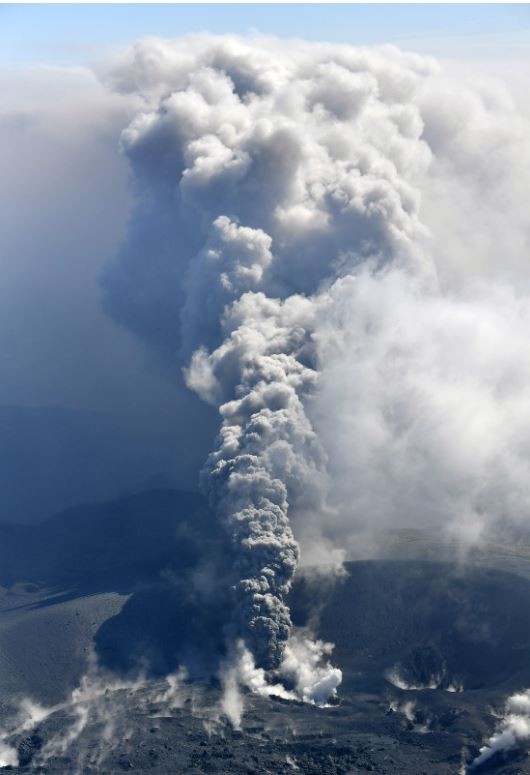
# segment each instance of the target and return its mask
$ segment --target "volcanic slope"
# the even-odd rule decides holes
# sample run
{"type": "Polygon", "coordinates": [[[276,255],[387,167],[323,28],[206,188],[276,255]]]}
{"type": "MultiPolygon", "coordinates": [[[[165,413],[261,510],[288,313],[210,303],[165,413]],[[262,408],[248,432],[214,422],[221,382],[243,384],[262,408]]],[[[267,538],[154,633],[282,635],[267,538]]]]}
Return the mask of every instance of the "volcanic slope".
{"type": "MultiPolygon", "coordinates": [[[[0,711],[5,731],[21,696],[30,697],[49,709],[41,719],[4,737],[2,745],[19,752],[12,772],[222,772],[387,773],[463,773],[495,726],[506,696],[530,685],[530,581],[526,547],[504,547],[488,565],[487,558],[468,566],[412,558],[347,562],[344,573],[333,580],[317,568],[300,571],[290,599],[297,628],[311,627],[317,637],[335,643],[334,660],[345,676],[336,703],[326,708],[243,694],[245,709],[239,731],[231,726],[220,708],[221,690],[214,677],[223,653],[223,627],[228,618],[229,603],[222,595],[227,548],[201,497],[172,491],[152,491],[121,501],[73,509],[33,529],[1,525],[0,604],[0,711]],[[69,695],[88,672],[87,691],[69,695]],[[190,678],[175,677],[181,664],[186,664],[190,678]],[[499,556],[507,558],[504,571],[499,556]]],[[[530,763],[523,747],[491,758],[482,772],[530,772],[530,763]]]]}

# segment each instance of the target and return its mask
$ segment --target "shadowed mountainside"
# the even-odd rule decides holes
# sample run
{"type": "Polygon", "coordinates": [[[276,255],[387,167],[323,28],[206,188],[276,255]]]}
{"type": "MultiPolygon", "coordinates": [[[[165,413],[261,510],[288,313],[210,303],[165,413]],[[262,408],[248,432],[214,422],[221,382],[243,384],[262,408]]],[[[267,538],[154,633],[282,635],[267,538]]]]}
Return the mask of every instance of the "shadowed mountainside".
{"type": "Polygon", "coordinates": [[[56,701],[73,687],[82,674],[88,651],[94,647],[102,665],[123,673],[147,667],[155,675],[167,673],[186,655],[196,654],[197,670],[221,654],[224,623],[228,609],[226,598],[226,538],[200,495],[170,490],[153,490],[121,500],[75,507],[34,526],[0,525],[0,690],[6,693],[23,690],[45,701],[56,701]]]}
{"type": "Polygon", "coordinates": [[[177,487],[175,460],[177,454],[174,431],[170,428],[135,426],[128,415],[113,414],[52,407],[32,407],[0,404],[0,521],[21,524],[37,523],[52,514],[88,501],[108,500],[155,487],[177,487]]]}
{"type": "Polygon", "coordinates": [[[22,581],[50,587],[62,585],[101,587],[128,584],[155,578],[165,569],[178,568],[180,573],[197,564],[208,551],[209,544],[224,540],[222,533],[213,520],[204,500],[199,494],[168,490],[154,490],[106,503],[95,503],[71,508],[41,523],[32,526],[0,524],[0,585],[7,586],[22,581]]]}

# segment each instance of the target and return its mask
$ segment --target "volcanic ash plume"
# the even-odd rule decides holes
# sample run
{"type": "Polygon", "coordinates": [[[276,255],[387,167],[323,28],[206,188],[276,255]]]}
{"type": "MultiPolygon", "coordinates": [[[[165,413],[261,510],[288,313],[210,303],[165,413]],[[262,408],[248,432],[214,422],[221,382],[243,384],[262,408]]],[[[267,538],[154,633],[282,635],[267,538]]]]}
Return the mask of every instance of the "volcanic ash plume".
{"type": "MultiPolygon", "coordinates": [[[[477,303],[458,286],[465,267],[459,253],[471,254],[470,268],[478,267],[469,221],[454,204],[455,181],[493,212],[496,189],[483,183],[493,175],[499,186],[523,147],[523,124],[504,98],[445,85],[433,61],[388,48],[379,50],[269,40],[200,36],[173,41],[141,40],[108,78],[114,88],[139,94],[145,106],[122,135],[122,146],[134,174],[137,202],[126,241],[104,277],[107,308],[120,321],[174,360],[177,350],[188,386],[220,412],[220,433],[202,474],[202,482],[232,541],[235,612],[230,635],[234,655],[250,653],[256,670],[277,671],[272,680],[281,680],[291,625],[287,597],[300,555],[290,522],[323,549],[346,545],[353,523],[397,526],[411,519],[457,520],[474,537],[502,498],[477,489],[495,460],[475,461],[464,483],[467,425],[461,421],[462,401],[434,401],[447,383],[483,386],[484,404],[509,383],[518,394],[520,364],[528,361],[500,343],[506,358],[494,369],[487,368],[476,341],[483,342],[499,297],[488,290],[477,303]],[[478,140],[493,146],[501,135],[504,157],[497,170],[480,166],[489,155],[473,151],[478,140]],[[426,191],[430,226],[443,229],[434,242],[419,217],[420,191],[426,191]],[[458,272],[442,252],[451,233],[451,252],[460,261],[458,272]],[[458,493],[458,500],[448,503],[444,493],[458,493]]],[[[506,260],[515,265],[515,247],[527,226],[520,205],[513,201],[515,244],[506,245],[506,260]]],[[[510,446],[503,404],[496,403],[488,416],[510,446]]],[[[484,244],[495,244],[498,219],[481,214],[482,227],[494,230],[484,244]]],[[[506,319],[517,319],[522,343],[528,315],[507,313],[506,319]]],[[[510,401],[511,412],[524,419],[526,403],[510,401]]],[[[330,693],[340,679],[334,672],[330,693]]]]}
{"type": "Polygon", "coordinates": [[[251,649],[259,665],[268,669],[279,666],[283,644],[288,637],[290,621],[284,599],[289,589],[298,558],[298,546],[294,540],[287,516],[288,497],[305,487],[312,491],[320,475],[322,457],[315,435],[305,414],[302,399],[314,386],[315,372],[300,362],[307,335],[304,319],[308,314],[307,304],[297,298],[278,303],[260,295],[241,299],[232,309],[226,322],[227,340],[206,359],[201,351],[194,357],[188,374],[189,384],[200,388],[199,382],[207,372],[208,382],[217,381],[217,375],[233,370],[233,398],[220,405],[222,424],[217,448],[210,456],[205,472],[205,483],[225,520],[237,547],[235,559],[238,577],[239,634],[251,649]]]}
{"type": "MultiPolygon", "coordinates": [[[[222,422],[217,443],[203,471],[202,483],[230,535],[234,551],[235,614],[231,633],[232,643],[243,642],[238,654],[251,654],[257,670],[276,671],[280,680],[294,654],[285,650],[292,625],[286,600],[300,554],[287,516],[290,505],[299,513],[325,511],[326,459],[305,407],[318,386],[319,366],[314,334],[319,310],[328,309],[332,286],[367,261],[376,270],[391,262],[427,277],[431,271],[418,248],[426,234],[417,217],[418,197],[409,180],[429,161],[429,151],[420,138],[422,124],[417,109],[409,104],[416,81],[429,64],[391,51],[386,57],[346,48],[244,42],[236,39],[197,38],[174,42],[148,41],[133,47],[130,61],[113,75],[120,88],[141,89],[151,102],[123,134],[123,147],[135,172],[141,194],[134,230],[149,242],[157,225],[164,233],[165,248],[139,260],[137,245],[128,244],[105,279],[112,293],[135,278],[154,293],[133,292],[130,297],[136,321],[150,319],[141,332],[147,339],[163,328],[160,309],[168,320],[164,283],[180,272],[183,279],[171,305],[179,310],[180,346],[188,386],[217,408],[222,422]]],[[[329,668],[329,680],[318,679],[315,697],[334,694],[341,672],[329,668]]],[[[306,664],[321,670],[325,653],[306,642],[306,664]]],[[[314,699],[306,676],[304,699],[314,699]]]]}

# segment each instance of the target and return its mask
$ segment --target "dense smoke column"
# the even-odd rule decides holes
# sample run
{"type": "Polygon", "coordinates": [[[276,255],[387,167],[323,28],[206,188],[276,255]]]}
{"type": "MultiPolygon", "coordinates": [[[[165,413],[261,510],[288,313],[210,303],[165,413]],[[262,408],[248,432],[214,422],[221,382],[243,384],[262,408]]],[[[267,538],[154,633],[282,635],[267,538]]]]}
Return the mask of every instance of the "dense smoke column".
{"type": "MultiPolygon", "coordinates": [[[[223,420],[218,448],[211,454],[206,468],[205,486],[213,495],[214,503],[223,516],[235,547],[235,574],[238,579],[236,596],[237,616],[236,635],[242,637],[254,655],[257,665],[268,669],[278,667],[282,654],[282,645],[287,640],[291,622],[285,599],[296,568],[299,552],[288,519],[288,495],[286,485],[262,463],[264,439],[272,430],[276,443],[283,443],[291,450],[292,442],[289,436],[291,414],[299,419],[302,409],[295,391],[291,386],[278,397],[279,409],[247,407],[260,390],[270,388],[267,374],[259,362],[252,366],[251,386],[247,381],[245,398],[224,404],[220,409],[223,420]]],[[[281,358],[269,355],[269,363],[273,368],[281,358]]]]}
{"type": "Polygon", "coordinates": [[[220,411],[221,425],[218,440],[203,473],[202,482],[228,531],[233,545],[236,609],[232,637],[244,639],[259,667],[278,668],[289,633],[290,619],[286,599],[300,554],[288,518],[288,508],[318,512],[324,500],[325,458],[306,412],[306,403],[316,390],[319,372],[314,326],[332,302],[334,286],[355,275],[362,264],[379,273],[392,264],[422,273],[421,243],[426,234],[418,218],[419,197],[412,181],[425,170],[431,155],[421,139],[422,120],[410,97],[431,65],[393,50],[372,54],[350,48],[204,37],[173,42],[149,41],[133,47],[130,60],[113,74],[119,88],[142,92],[148,104],[123,134],[123,148],[134,170],[140,200],[128,240],[104,280],[115,316],[173,356],[178,347],[189,387],[220,411]]]}
{"type": "MultiPolygon", "coordinates": [[[[221,347],[209,357],[207,364],[216,374],[231,368],[230,363],[236,364],[233,392],[237,397],[220,405],[222,421],[217,448],[210,455],[203,474],[203,486],[209,493],[229,532],[235,549],[236,603],[235,638],[242,638],[253,653],[257,666],[269,669],[278,668],[290,628],[290,615],[285,601],[297,564],[299,551],[288,520],[288,493],[304,485],[311,490],[311,473],[314,482],[323,463],[318,442],[305,414],[301,398],[314,388],[315,371],[301,364],[297,357],[304,351],[306,332],[303,327],[291,329],[291,325],[305,308],[293,310],[290,304],[272,303],[263,296],[248,294],[231,311],[233,329],[221,347]],[[248,305],[254,313],[248,322],[248,305]],[[272,326],[275,335],[271,337],[267,329],[272,326]]],[[[202,352],[194,357],[188,376],[191,385],[197,372],[204,376],[204,356],[202,352]]]]}
{"type": "Polygon", "coordinates": [[[218,284],[223,288],[212,299],[237,297],[225,305],[220,316],[220,346],[209,352],[202,346],[195,350],[186,373],[187,384],[205,400],[218,407],[222,422],[215,450],[210,455],[202,475],[202,485],[228,531],[234,550],[235,615],[231,635],[235,641],[242,639],[253,654],[257,667],[278,668],[291,625],[286,599],[300,554],[288,520],[289,496],[305,491],[305,497],[319,498],[314,488],[325,472],[321,448],[304,411],[303,400],[314,391],[317,373],[310,365],[314,357],[311,339],[313,308],[309,300],[294,294],[283,301],[269,298],[262,292],[246,290],[260,285],[265,271],[273,261],[270,237],[261,230],[237,225],[224,215],[215,219],[205,248],[192,264],[187,278],[188,298],[183,310],[183,330],[189,338],[205,321],[195,319],[202,294],[218,284]]]}

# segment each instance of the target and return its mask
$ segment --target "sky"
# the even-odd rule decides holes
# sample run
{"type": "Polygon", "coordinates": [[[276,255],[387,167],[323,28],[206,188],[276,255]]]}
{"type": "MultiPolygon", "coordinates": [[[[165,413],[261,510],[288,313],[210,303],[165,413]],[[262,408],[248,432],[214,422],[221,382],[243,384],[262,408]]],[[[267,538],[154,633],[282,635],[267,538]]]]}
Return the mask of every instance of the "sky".
{"type": "Polygon", "coordinates": [[[110,49],[130,43],[133,39],[148,35],[177,36],[196,31],[246,33],[253,31],[284,37],[300,37],[311,40],[337,41],[355,44],[392,43],[412,47],[421,53],[480,55],[508,56],[524,51],[530,41],[530,5],[520,4],[278,4],[105,4],[12,5],[0,5],[0,66],[16,67],[40,64],[80,64],[104,56],[110,49]]]}

